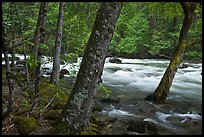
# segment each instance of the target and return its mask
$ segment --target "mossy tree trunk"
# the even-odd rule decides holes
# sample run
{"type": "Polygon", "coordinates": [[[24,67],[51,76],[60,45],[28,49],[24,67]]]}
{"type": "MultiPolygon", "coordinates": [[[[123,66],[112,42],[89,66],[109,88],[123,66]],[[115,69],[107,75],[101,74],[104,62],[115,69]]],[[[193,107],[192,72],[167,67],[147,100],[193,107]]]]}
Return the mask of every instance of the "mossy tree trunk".
{"type": "Polygon", "coordinates": [[[120,2],[112,2],[108,3],[102,2],[96,18],[92,32],[89,39],[84,53],[82,62],[71,94],[64,108],[61,113],[61,121],[66,124],[69,128],[78,133],[84,130],[89,126],[89,122],[90,114],[92,113],[92,109],[95,97],[102,73],[105,61],[108,51],[108,45],[112,37],[115,28],[116,22],[120,12],[122,5],[120,2]]]}
{"type": "Polygon", "coordinates": [[[57,27],[56,37],[55,44],[54,57],[53,62],[53,68],[50,79],[50,83],[52,83],[53,84],[58,82],[60,70],[60,56],[61,48],[62,34],[62,30],[64,15],[65,2],[60,2],[59,11],[59,12],[57,27]]]}
{"type": "Polygon", "coordinates": [[[177,47],[176,47],[172,57],[170,61],[170,63],[163,76],[158,86],[153,94],[149,95],[144,99],[151,101],[152,101],[156,103],[161,103],[166,101],[166,98],[169,93],[174,77],[175,76],[179,65],[182,61],[183,60],[183,56],[187,47],[191,44],[190,43],[187,39],[187,34],[190,27],[192,23],[194,16],[195,13],[194,12],[196,8],[197,3],[184,2],[182,2],[180,3],[183,9],[184,15],[183,26],[182,26],[177,47]]]}

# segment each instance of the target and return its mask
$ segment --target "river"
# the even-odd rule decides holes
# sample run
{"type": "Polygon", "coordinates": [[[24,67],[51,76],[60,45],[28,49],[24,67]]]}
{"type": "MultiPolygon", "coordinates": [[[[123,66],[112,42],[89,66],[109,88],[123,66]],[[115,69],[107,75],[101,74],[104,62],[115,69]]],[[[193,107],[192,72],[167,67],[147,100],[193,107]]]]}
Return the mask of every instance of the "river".
{"type": "MultiPolygon", "coordinates": [[[[139,117],[144,121],[152,122],[157,125],[159,130],[159,134],[170,135],[187,135],[202,134],[202,74],[201,76],[202,68],[202,63],[193,63],[183,62],[188,65],[190,65],[186,68],[178,69],[174,79],[171,87],[170,92],[165,103],[158,105],[143,99],[148,95],[153,93],[160,81],[170,61],[169,60],[155,59],[127,59],[119,58],[122,62],[121,64],[111,63],[109,62],[109,58],[106,58],[102,77],[103,83],[106,88],[111,91],[111,96],[115,97],[120,99],[119,103],[103,103],[103,108],[101,112],[99,112],[99,119],[103,117],[103,116],[111,118],[123,119],[125,118],[133,120],[139,117]]],[[[76,76],[79,66],[81,58],[77,62],[71,65],[70,64],[64,67],[64,68],[69,70],[72,75],[76,76]]],[[[113,129],[115,125],[115,131],[107,132],[107,134],[124,134],[120,132],[124,128],[122,123],[112,124],[113,129]]]]}
{"type": "Polygon", "coordinates": [[[130,114],[135,115],[139,115],[144,116],[143,120],[146,121],[152,122],[166,129],[161,129],[166,132],[161,131],[160,134],[180,134],[180,135],[184,134],[188,135],[193,134],[202,134],[202,74],[201,76],[202,68],[202,64],[196,64],[185,62],[185,63],[190,65],[189,67],[178,70],[174,79],[171,87],[170,92],[167,98],[166,103],[160,105],[150,102],[143,100],[146,96],[154,92],[160,81],[170,61],[169,60],[153,59],[125,59],[119,58],[122,60],[122,64],[116,64],[108,62],[108,58],[105,64],[102,78],[105,86],[112,91],[114,96],[123,96],[123,102],[126,106],[123,105],[122,110],[120,105],[118,106],[120,109],[115,109],[105,113],[111,116],[116,116],[118,111],[118,116],[130,114]],[[141,106],[148,107],[143,103],[151,105],[157,110],[150,114],[148,113],[144,113],[138,114],[138,111],[130,110],[135,108],[134,106],[140,107],[141,106]],[[133,106],[131,107],[127,108],[127,106],[133,106]]]}
{"type": "MultiPolygon", "coordinates": [[[[159,134],[168,135],[187,135],[202,134],[202,74],[201,76],[202,68],[202,63],[192,63],[184,62],[190,65],[186,68],[178,69],[174,79],[171,87],[170,92],[165,103],[161,104],[155,104],[149,101],[145,101],[144,98],[148,95],[154,92],[160,81],[169,63],[169,60],[155,59],[130,59],[118,58],[123,62],[120,64],[110,63],[108,58],[106,58],[102,77],[103,83],[106,88],[111,91],[111,96],[121,100],[117,103],[103,103],[103,107],[101,111],[102,112],[98,112],[98,116],[102,119],[103,117],[110,118],[114,118],[121,119],[128,118],[132,120],[139,118],[144,121],[147,121],[153,123],[157,126],[159,130],[159,134]]],[[[80,65],[81,59],[80,57],[76,63],[61,65],[60,68],[66,69],[71,73],[66,77],[76,76],[80,65]]],[[[111,126],[114,128],[114,126],[116,131],[111,133],[109,132],[106,134],[122,134],[121,131],[124,127],[121,122],[111,126]]],[[[46,71],[51,71],[52,67],[52,63],[50,61],[46,62],[47,58],[45,56],[43,59],[46,63],[42,65],[43,68],[47,68],[46,71]]],[[[46,77],[50,76],[42,74],[46,77]]]]}

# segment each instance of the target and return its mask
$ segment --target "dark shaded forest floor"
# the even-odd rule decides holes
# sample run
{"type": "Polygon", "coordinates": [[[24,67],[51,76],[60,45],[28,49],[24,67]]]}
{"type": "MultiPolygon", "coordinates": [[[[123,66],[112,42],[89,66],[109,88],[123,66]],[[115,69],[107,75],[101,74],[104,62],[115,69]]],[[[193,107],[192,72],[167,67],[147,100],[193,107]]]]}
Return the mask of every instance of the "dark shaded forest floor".
{"type": "MultiPolygon", "coordinates": [[[[60,80],[60,84],[56,85],[49,84],[49,79],[41,77],[40,89],[39,98],[39,102],[37,107],[34,113],[29,113],[31,109],[33,103],[34,97],[34,85],[26,85],[25,78],[17,74],[14,79],[14,104],[12,113],[2,122],[2,135],[54,135],[54,134],[58,135],[65,134],[63,135],[70,134],[62,128],[56,124],[56,122],[60,115],[60,113],[66,102],[71,91],[71,89],[74,83],[75,78],[71,77],[65,80],[60,80]]],[[[2,74],[2,115],[6,108],[9,98],[9,91],[8,87],[5,73],[5,69],[3,69],[2,74]]],[[[103,134],[100,132],[101,126],[106,126],[103,124],[96,118],[92,116],[90,121],[90,125],[89,129],[81,134],[91,134],[89,135],[103,134]]]]}

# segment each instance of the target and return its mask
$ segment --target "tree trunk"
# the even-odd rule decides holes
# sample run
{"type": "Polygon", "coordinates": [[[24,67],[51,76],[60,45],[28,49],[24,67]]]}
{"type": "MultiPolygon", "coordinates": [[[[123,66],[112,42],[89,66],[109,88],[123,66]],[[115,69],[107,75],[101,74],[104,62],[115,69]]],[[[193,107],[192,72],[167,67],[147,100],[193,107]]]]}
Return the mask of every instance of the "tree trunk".
{"type": "Polygon", "coordinates": [[[82,62],[78,73],[76,81],[74,85],[73,90],[61,114],[62,118],[62,122],[64,122],[69,128],[73,130],[77,133],[82,131],[88,127],[89,123],[89,118],[92,111],[94,100],[100,80],[102,73],[105,61],[108,51],[108,45],[112,37],[115,27],[117,19],[121,10],[122,4],[118,2],[112,2],[108,3],[101,3],[100,8],[97,14],[96,20],[95,20],[91,35],[88,42],[84,53],[82,62]]]}
{"type": "Polygon", "coordinates": [[[179,42],[172,57],[170,61],[170,63],[163,76],[158,86],[153,94],[149,95],[144,99],[151,101],[152,101],[156,103],[161,103],[166,101],[166,98],[169,93],[173,80],[178,68],[179,64],[182,62],[184,53],[185,53],[186,47],[189,46],[190,42],[187,41],[187,33],[192,23],[194,17],[194,13],[196,6],[196,4],[194,3],[190,3],[184,2],[186,3],[181,2],[182,7],[184,12],[184,16],[183,25],[180,33],[179,42]]]}
{"type": "Polygon", "coordinates": [[[30,113],[32,113],[35,109],[37,106],[39,102],[38,100],[39,92],[40,75],[41,59],[41,50],[39,46],[44,43],[44,39],[45,23],[45,19],[47,10],[48,2],[41,2],[41,6],[40,7],[38,20],[35,33],[35,58],[37,62],[37,64],[35,70],[35,97],[33,105],[32,105],[30,113]]]}
{"type": "Polygon", "coordinates": [[[2,121],[4,121],[10,114],[13,110],[14,98],[13,100],[14,94],[14,89],[13,85],[14,85],[12,78],[12,74],[9,62],[8,53],[8,49],[10,49],[6,46],[9,46],[5,44],[7,43],[6,41],[5,30],[3,22],[3,10],[2,12],[2,50],[4,54],[5,61],[6,67],[6,76],[8,84],[9,90],[9,96],[8,105],[6,110],[2,115],[2,121]]]}
{"type": "Polygon", "coordinates": [[[149,17],[149,25],[151,29],[152,30],[156,30],[157,28],[156,21],[156,17],[152,15],[149,17]]]}
{"type": "MultiPolygon", "coordinates": [[[[23,45],[23,49],[24,61],[24,65],[25,77],[28,84],[29,85],[30,85],[30,81],[29,77],[28,73],[29,75],[28,71],[28,67],[26,54],[26,50],[25,45],[23,45]]],[[[15,3],[13,3],[13,5],[15,9],[16,14],[20,23],[20,31],[22,40],[24,40],[24,36],[23,31],[22,22],[20,18],[19,17],[18,11],[15,5],[15,3]]]]}
{"type": "Polygon", "coordinates": [[[64,14],[65,2],[60,2],[59,11],[58,21],[57,28],[56,36],[55,45],[54,57],[53,64],[53,69],[51,75],[50,83],[54,84],[54,83],[58,82],[60,70],[60,56],[61,48],[62,34],[63,28],[62,30],[63,24],[64,14]]]}
{"type": "MultiPolygon", "coordinates": [[[[14,10],[13,6],[13,2],[11,2],[10,5],[10,13],[11,25],[11,29],[12,35],[11,33],[12,39],[11,37],[11,42],[12,46],[11,44],[12,47],[15,43],[15,34],[14,30],[13,15],[13,11],[14,13],[13,8],[14,10]]],[[[14,70],[15,60],[15,51],[14,47],[11,51],[11,70],[14,70]]]]}

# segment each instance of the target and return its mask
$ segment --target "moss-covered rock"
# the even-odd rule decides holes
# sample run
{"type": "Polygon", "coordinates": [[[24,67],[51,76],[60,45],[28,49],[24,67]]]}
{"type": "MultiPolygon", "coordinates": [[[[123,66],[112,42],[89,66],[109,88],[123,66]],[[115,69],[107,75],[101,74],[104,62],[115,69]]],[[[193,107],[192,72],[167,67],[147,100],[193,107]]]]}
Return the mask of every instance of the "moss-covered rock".
{"type": "Polygon", "coordinates": [[[52,125],[53,128],[52,129],[50,132],[52,135],[80,135],[80,133],[73,129],[72,129],[69,127],[68,126],[66,123],[62,122],[60,121],[62,120],[58,120],[61,118],[57,118],[59,119],[55,121],[52,125]]]}
{"type": "Polygon", "coordinates": [[[35,118],[31,117],[19,117],[15,120],[15,124],[17,129],[19,133],[19,134],[23,135],[27,135],[36,129],[37,125],[37,122],[35,118]]]}

